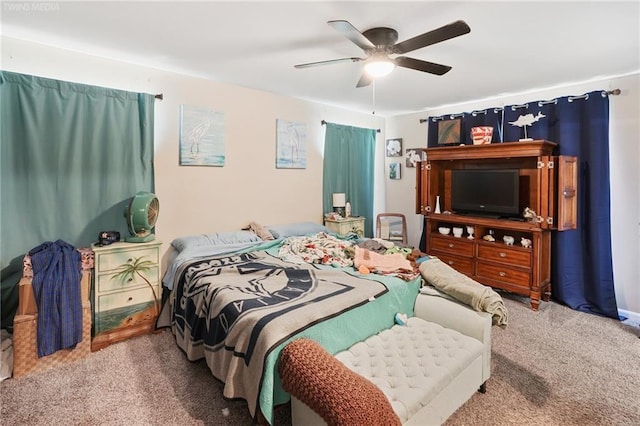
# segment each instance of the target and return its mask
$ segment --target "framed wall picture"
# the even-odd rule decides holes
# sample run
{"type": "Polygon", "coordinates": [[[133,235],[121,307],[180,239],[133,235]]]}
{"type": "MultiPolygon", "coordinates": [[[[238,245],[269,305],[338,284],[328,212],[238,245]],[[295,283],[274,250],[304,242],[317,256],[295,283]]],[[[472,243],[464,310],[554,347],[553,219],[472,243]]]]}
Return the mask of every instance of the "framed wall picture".
{"type": "Polygon", "coordinates": [[[305,169],[307,157],[306,148],[306,124],[277,119],[276,124],[277,131],[276,140],[277,147],[276,150],[276,168],[301,169],[305,169]]]}
{"type": "Polygon", "coordinates": [[[418,161],[423,161],[427,158],[422,148],[407,148],[405,152],[405,166],[408,168],[415,168],[418,161]]]}
{"type": "Polygon", "coordinates": [[[394,162],[389,164],[389,179],[396,180],[402,179],[401,178],[401,163],[398,162],[394,162]]]}
{"type": "Polygon", "coordinates": [[[386,140],[385,151],[387,157],[397,157],[402,156],[402,138],[397,138],[391,139],[386,140]]]}
{"type": "Polygon", "coordinates": [[[179,165],[184,166],[215,166],[222,167],[225,163],[224,126],[224,113],[210,108],[185,105],[181,105],[180,114],[179,165]]]}
{"type": "Polygon", "coordinates": [[[461,141],[461,119],[457,119],[445,120],[438,122],[438,145],[459,144],[461,141]]]}

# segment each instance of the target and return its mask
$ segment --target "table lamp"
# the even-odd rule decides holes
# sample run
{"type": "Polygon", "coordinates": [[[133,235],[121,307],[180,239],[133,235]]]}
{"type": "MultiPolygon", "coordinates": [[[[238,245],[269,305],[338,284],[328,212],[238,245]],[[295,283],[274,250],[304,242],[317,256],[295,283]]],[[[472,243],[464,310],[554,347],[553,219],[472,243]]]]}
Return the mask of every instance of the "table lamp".
{"type": "Polygon", "coordinates": [[[346,196],[345,193],[333,193],[333,198],[332,196],[333,201],[332,205],[333,207],[333,211],[342,217],[346,217],[345,216],[346,196]]]}

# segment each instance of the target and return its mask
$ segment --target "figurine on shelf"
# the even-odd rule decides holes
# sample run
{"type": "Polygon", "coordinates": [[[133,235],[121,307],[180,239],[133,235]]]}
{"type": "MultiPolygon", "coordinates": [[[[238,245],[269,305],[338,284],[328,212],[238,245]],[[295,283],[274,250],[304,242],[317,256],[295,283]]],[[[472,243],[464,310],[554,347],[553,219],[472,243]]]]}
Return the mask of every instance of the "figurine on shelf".
{"type": "Polygon", "coordinates": [[[513,236],[511,236],[505,235],[504,237],[503,235],[503,240],[506,245],[511,246],[513,245],[515,240],[513,236]]]}
{"type": "Polygon", "coordinates": [[[467,231],[468,235],[467,239],[474,239],[473,235],[474,233],[474,227],[472,226],[466,226],[467,231]]]}
{"type": "Polygon", "coordinates": [[[488,234],[484,236],[483,235],[483,240],[490,242],[495,242],[495,239],[493,235],[488,234]]]}
{"type": "Polygon", "coordinates": [[[526,248],[530,248],[532,244],[532,241],[529,239],[522,237],[521,239],[521,243],[522,247],[526,248]]]}
{"type": "Polygon", "coordinates": [[[536,212],[528,207],[527,206],[523,212],[523,216],[529,223],[533,223],[533,224],[542,222],[542,218],[541,216],[537,216],[536,212]]]}

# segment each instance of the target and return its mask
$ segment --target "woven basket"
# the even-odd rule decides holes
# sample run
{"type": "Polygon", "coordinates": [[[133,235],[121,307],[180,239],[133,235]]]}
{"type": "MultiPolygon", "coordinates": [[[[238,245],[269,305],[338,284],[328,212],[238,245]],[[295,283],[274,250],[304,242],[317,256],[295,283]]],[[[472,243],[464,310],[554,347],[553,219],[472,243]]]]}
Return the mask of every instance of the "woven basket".
{"type": "Polygon", "coordinates": [[[38,358],[37,349],[37,314],[20,315],[16,315],[14,319],[14,332],[13,336],[14,356],[14,362],[13,377],[16,378],[32,373],[41,371],[78,360],[90,354],[91,350],[91,303],[86,300],[83,304],[83,318],[82,341],[76,345],[76,349],[63,349],[42,358],[38,358]]]}

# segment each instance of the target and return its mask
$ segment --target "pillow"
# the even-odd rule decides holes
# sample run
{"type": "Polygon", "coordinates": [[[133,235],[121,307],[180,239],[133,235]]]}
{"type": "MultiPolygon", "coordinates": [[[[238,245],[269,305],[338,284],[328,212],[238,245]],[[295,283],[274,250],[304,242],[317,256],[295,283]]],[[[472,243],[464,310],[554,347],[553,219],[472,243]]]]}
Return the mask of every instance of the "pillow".
{"type": "Polygon", "coordinates": [[[323,225],[311,222],[300,222],[296,223],[266,226],[267,228],[275,238],[286,238],[292,236],[301,236],[315,234],[321,232],[331,233],[331,231],[323,225]]]}
{"type": "Polygon", "coordinates": [[[243,228],[249,230],[253,232],[260,238],[265,241],[272,240],[276,238],[262,225],[255,222],[250,222],[248,226],[249,227],[243,228]]]}
{"type": "Polygon", "coordinates": [[[262,241],[256,233],[245,230],[240,231],[222,232],[216,233],[187,236],[174,239],[171,244],[179,253],[186,249],[197,247],[222,245],[255,242],[260,242],[262,241]]]}

